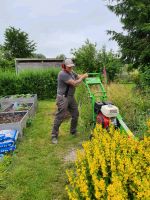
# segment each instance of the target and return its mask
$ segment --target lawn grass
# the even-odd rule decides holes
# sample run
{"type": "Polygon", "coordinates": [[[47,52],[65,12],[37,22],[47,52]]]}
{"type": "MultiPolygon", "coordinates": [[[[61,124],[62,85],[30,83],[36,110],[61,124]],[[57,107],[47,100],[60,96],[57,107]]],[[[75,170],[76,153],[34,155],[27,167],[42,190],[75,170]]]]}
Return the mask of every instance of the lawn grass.
{"type": "Polygon", "coordinates": [[[12,161],[8,169],[3,178],[5,183],[4,187],[0,187],[0,200],[63,200],[67,200],[68,198],[65,188],[67,182],[66,169],[72,166],[73,163],[70,161],[66,161],[65,158],[73,148],[74,149],[81,148],[81,143],[88,138],[89,135],[81,134],[76,137],[69,135],[69,121],[65,121],[62,125],[60,129],[59,141],[57,145],[51,144],[50,137],[50,133],[52,128],[56,106],[54,101],[40,101],[39,104],[38,110],[34,118],[31,126],[25,129],[23,138],[19,141],[17,145],[17,149],[12,157],[12,161]]]}

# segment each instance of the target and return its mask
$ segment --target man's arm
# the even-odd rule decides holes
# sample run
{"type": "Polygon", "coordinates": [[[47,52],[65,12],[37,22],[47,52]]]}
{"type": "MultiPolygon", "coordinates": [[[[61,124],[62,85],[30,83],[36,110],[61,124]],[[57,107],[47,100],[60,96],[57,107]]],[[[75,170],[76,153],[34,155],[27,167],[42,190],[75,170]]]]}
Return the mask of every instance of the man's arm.
{"type": "Polygon", "coordinates": [[[71,85],[75,87],[75,86],[79,85],[82,81],[84,79],[88,77],[88,76],[87,72],[86,74],[80,75],[79,74],[77,78],[79,78],[77,80],[69,79],[66,83],[71,85]]]}
{"type": "Polygon", "coordinates": [[[78,74],[77,76],[77,80],[78,79],[84,75],[85,74],[78,74]]]}

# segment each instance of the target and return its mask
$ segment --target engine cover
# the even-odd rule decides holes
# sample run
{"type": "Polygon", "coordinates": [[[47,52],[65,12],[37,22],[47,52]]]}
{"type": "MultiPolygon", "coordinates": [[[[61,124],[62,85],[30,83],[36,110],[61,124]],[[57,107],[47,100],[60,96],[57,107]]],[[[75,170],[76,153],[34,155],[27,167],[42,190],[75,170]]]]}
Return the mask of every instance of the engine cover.
{"type": "Polygon", "coordinates": [[[119,113],[119,111],[118,107],[117,107],[113,105],[109,104],[110,105],[104,105],[101,107],[101,111],[103,114],[105,116],[109,118],[116,117],[119,113]]]}
{"type": "Polygon", "coordinates": [[[109,118],[105,116],[100,112],[97,116],[96,120],[98,124],[102,124],[102,127],[107,129],[109,127],[110,123],[111,122],[109,118]]]}

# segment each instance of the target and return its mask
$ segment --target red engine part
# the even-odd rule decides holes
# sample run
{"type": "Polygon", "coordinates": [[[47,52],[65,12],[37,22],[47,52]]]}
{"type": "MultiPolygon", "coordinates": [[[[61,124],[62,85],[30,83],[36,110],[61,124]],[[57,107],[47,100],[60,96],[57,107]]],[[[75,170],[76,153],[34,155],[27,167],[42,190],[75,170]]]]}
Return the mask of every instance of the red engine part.
{"type": "Polygon", "coordinates": [[[103,129],[104,128],[108,128],[110,124],[110,119],[109,118],[105,116],[100,112],[99,114],[98,114],[96,119],[97,123],[102,124],[103,129]]]}

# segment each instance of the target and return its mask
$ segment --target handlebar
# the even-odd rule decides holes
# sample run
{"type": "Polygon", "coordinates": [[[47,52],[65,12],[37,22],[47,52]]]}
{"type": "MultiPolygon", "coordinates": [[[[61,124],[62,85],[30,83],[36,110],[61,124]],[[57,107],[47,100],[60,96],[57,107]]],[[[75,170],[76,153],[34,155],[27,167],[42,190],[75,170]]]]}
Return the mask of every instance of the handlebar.
{"type": "Polygon", "coordinates": [[[88,76],[91,76],[100,75],[100,73],[88,73],[88,76]]]}

